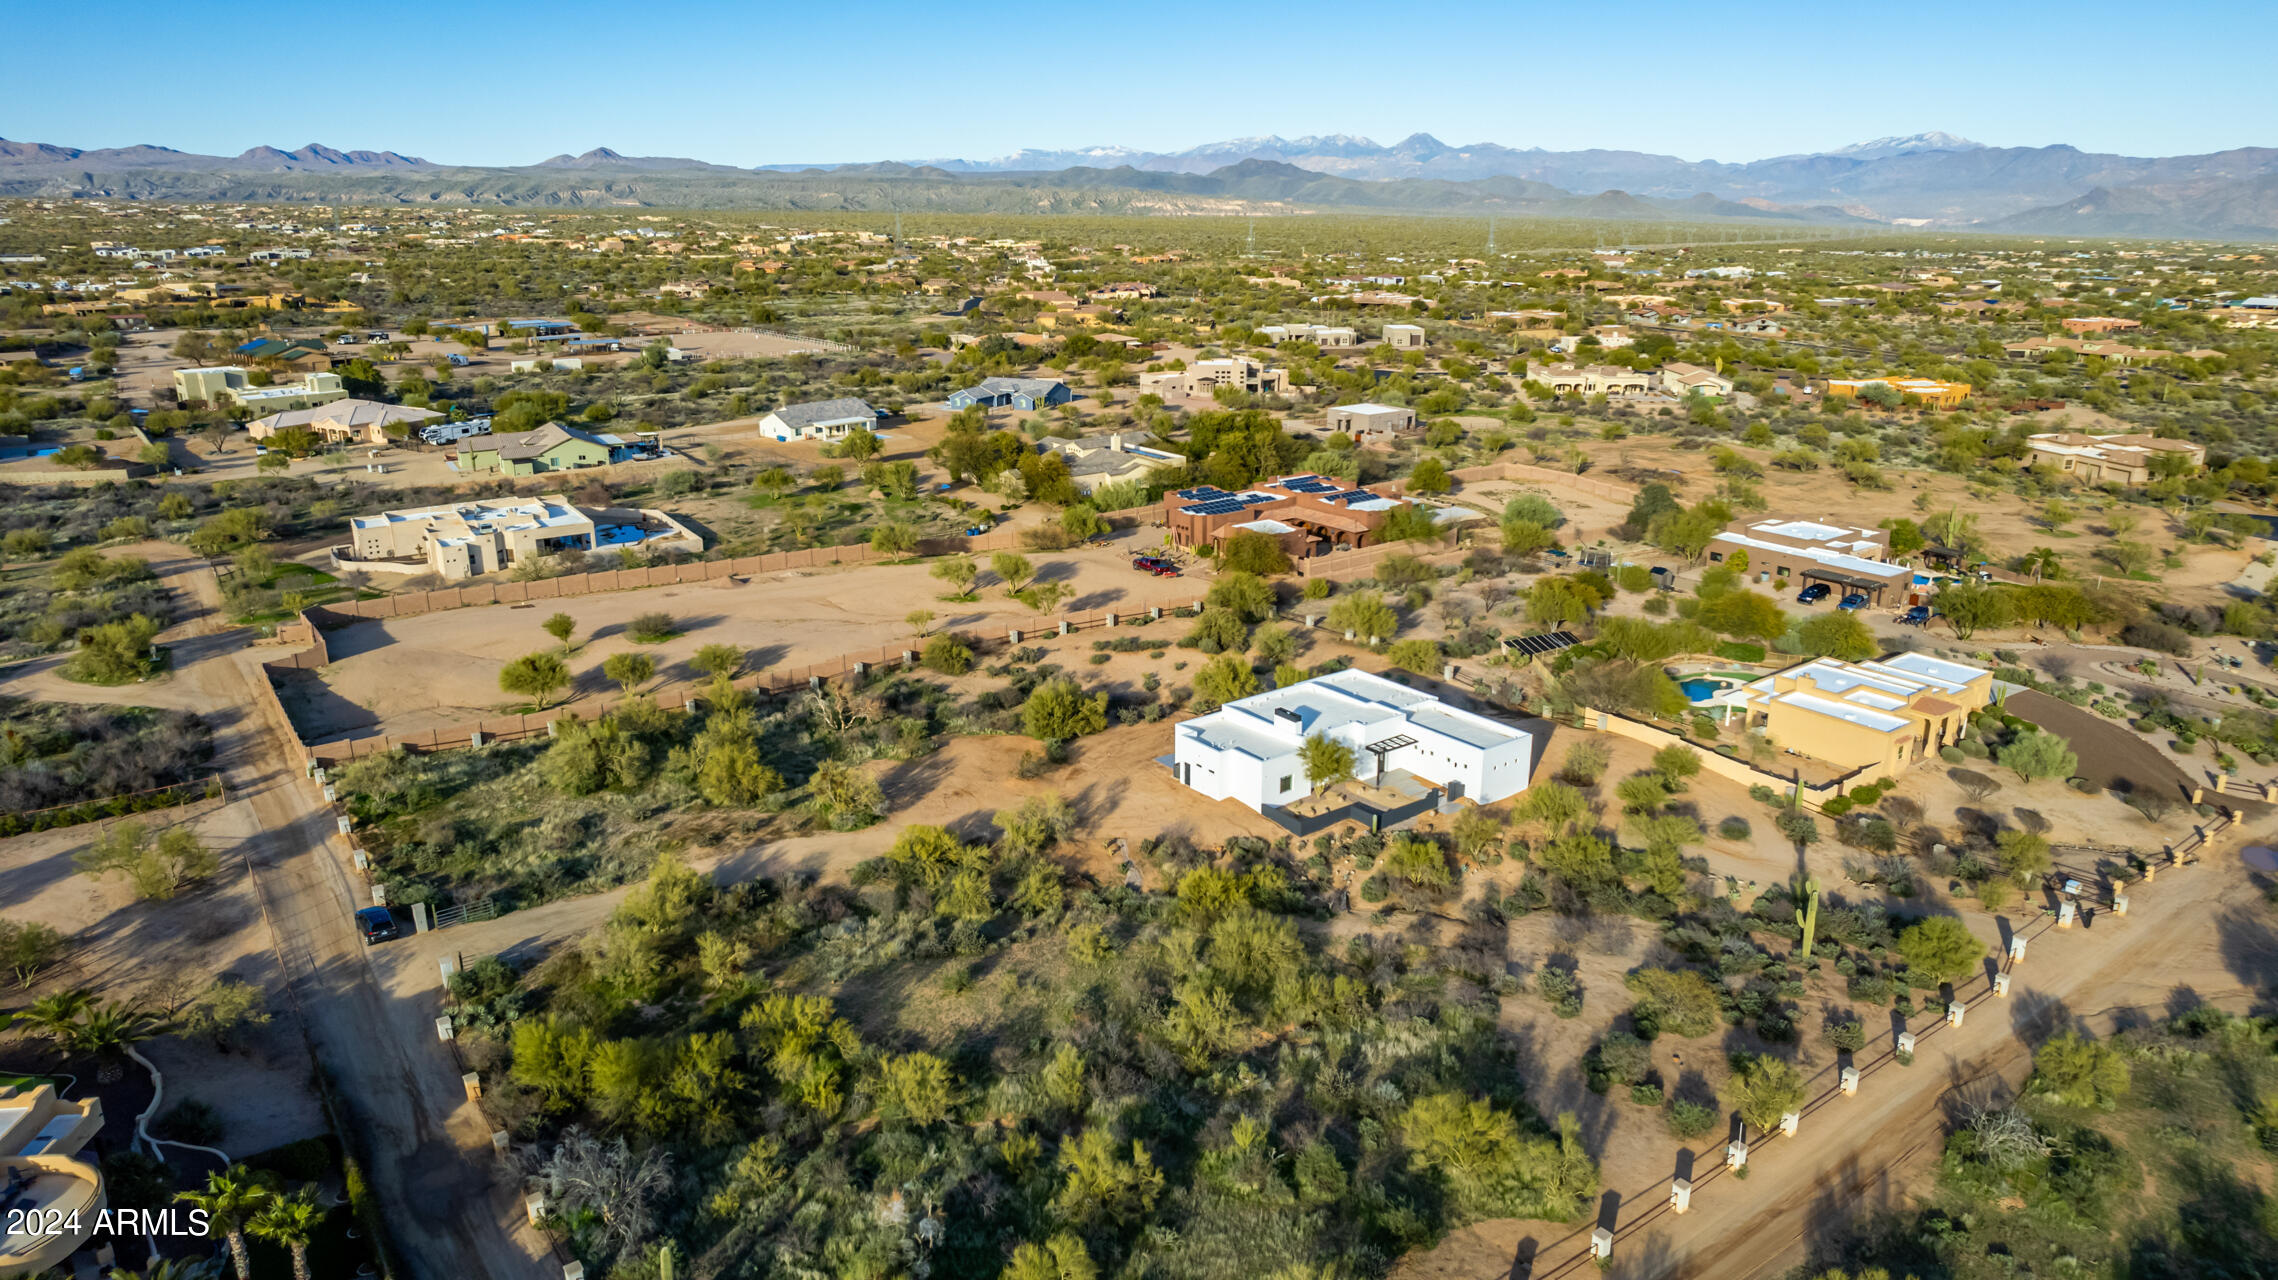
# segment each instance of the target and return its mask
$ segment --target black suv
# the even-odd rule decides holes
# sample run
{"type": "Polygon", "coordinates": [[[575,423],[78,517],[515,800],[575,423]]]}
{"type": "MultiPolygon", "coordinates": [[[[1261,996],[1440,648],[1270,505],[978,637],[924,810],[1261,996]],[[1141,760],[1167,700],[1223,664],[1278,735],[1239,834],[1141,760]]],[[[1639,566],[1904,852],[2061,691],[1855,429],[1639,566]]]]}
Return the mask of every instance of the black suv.
{"type": "Polygon", "coordinates": [[[401,934],[391,911],[387,907],[374,906],[358,910],[355,914],[356,921],[367,944],[374,944],[398,938],[401,934]]]}
{"type": "Polygon", "coordinates": [[[1815,583],[1804,587],[1797,597],[1797,602],[1803,604],[1813,604],[1825,598],[1831,593],[1831,589],[1826,583],[1815,583]]]}

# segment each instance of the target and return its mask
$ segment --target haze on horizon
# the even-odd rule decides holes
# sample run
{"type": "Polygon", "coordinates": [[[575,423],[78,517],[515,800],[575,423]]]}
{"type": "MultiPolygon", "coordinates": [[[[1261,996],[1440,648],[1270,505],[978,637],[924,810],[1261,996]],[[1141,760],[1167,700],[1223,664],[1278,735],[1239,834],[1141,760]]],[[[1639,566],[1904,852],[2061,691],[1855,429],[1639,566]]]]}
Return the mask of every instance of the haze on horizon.
{"type": "MultiPolygon", "coordinates": [[[[643,24],[593,0],[471,9],[413,0],[336,50],[377,55],[369,91],[282,108],[157,76],[129,77],[90,96],[77,58],[18,59],[0,137],[93,149],[145,143],[227,156],[261,145],[391,150],[446,164],[517,166],[596,147],[743,166],[943,158],[985,160],[1018,151],[1112,147],[1171,152],[1237,137],[1354,134],[1388,144],[1421,131],[1452,145],[1629,150],[1728,163],[1833,149],[1886,136],[1941,130],[1996,147],[2068,144],[2086,151],[2160,157],[2278,143],[2278,103],[2235,90],[2247,63],[2225,67],[2208,48],[2253,48],[2269,14],[2247,0],[2196,0],[2144,24],[2142,9],[2096,0],[2056,12],[1933,2],[1903,16],[1778,0],[1706,24],[1697,6],[1651,2],[1614,15],[1545,4],[1452,3],[1408,15],[1339,0],[1304,13],[1178,0],[1116,22],[1077,8],[1018,0],[980,11],[887,0],[850,10],[684,3],[643,24]],[[2158,110],[2109,109],[2152,91],[2158,110]]],[[[274,21],[274,11],[231,0],[189,7],[135,0],[110,9],[114,25],[153,50],[207,47],[274,21]]],[[[84,45],[85,18],[52,6],[18,16],[19,49],[65,51],[84,45]]]]}

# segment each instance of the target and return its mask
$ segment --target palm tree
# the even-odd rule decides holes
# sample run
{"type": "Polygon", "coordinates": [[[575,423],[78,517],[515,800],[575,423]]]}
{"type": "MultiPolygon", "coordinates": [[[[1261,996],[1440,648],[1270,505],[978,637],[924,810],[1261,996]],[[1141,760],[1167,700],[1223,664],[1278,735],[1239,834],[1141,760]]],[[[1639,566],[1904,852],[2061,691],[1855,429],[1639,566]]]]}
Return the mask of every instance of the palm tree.
{"type": "Polygon", "coordinates": [[[2062,563],[2057,553],[2051,548],[2043,546],[2034,548],[2022,558],[2021,566],[2032,572],[2037,583],[2045,576],[2053,578],[2059,576],[2062,571],[2062,563]]]}
{"type": "Polygon", "coordinates": [[[84,1012],[95,1002],[92,993],[83,989],[53,993],[41,998],[16,1015],[16,1019],[37,1033],[45,1035],[60,1042],[66,1040],[84,1012]]]}
{"type": "Polygon", "coordinates": [[[245,1235],[246,1224],[272,1199],[272,1193],[254,1179],[250,1171],[241,1164],[209,1174],[205,1189],[178,1192],[176,1198],[206,1212],[211,1222],[210,1230],[220,1230],[226,1237],[237,1280],[251,1280],[245,1235]]]}
{"type": "Polygon", "coordinates": [[[317,1188],[311,1183],[292,1193],[273,1197],[247,1227],[253,1235],[289,1248],[296,1280],[309,1280],[307,1249],[311,1238],[326,1216],[326,1210],[317,1199],[317,1188]]]}

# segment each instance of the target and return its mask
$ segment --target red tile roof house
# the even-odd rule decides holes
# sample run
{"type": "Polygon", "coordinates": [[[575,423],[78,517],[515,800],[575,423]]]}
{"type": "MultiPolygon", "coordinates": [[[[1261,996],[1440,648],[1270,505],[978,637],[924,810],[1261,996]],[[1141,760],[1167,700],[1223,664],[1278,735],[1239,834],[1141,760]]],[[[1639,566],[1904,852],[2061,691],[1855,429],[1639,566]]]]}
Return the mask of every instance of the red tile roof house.
{"type": "Polygon", "coordinates": [[[1370,545],[1392,511],[1407,504],[1407,500],[1349,486],[1334,477],[1305,474],[1278,478],[1235,493],[1204,485],[1165,494],[1162,517],[1176,545],[1188,547],[1214,546],[1237,530],[1248,528],[1282,539],[1286,550],[1298,557],[1321,554],[1333,548],[1356,548],[1370,545]]]}

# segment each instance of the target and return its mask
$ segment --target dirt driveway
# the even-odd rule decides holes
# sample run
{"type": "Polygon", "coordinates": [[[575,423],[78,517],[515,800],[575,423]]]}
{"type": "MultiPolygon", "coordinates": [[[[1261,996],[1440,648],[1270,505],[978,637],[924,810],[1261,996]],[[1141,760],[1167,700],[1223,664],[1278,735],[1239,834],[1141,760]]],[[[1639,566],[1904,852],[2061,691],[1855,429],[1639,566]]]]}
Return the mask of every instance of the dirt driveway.
{"type": "MultiPolygon", "coordinates": [[[[1836,1096],[1805,1119],[1799,1142],[1754,1140],[1748,1181],[1723,1178],[1695,1193],[1692,1212],[1679,1218],[1664,1211],[1671,1176],[1702,1177],[1722,1161],[1721,1140],[1687,1153],[1665,1130],[1658,1114],[1623,1103],[1611,1110],[1594,1145],[1608,1190],[1598,1219],[1566,1223],[1494,1221],[1459,1230],[1434,1250],[1404,1259],[1394,1273],[1403,1280],[1571,1276],[1587,1273],[1590,1227],[1651,1221],[1618,1236],[1609,1272],[1633,1280],[1735,1280],[1778,1275],[1805,1262],[1808,1250],[1857,1214],[1899,1205],[1934,1172],[1951,1109],[2013,1092],[2029,1068],[2031,1048],[2056,1031],[2076,1027],[2098,1033],[2163,1017],[2196,1001],[2242,1012],[2263,1000],[2278,968],[2278,943],[2232,841],[2197,866],[2172,871],[2135,891],[2129,917],[2099,913],[2093,928],[2041,932],[2032,941],[2009,998],[1987,997],[1962,1023],[1925,1038],[1913,1067],[1889,1066],[1869,1074],[1856,1097],[1836,1096]]],[[[1991,945],[2012,928],[2034,928],[2031,911],[1996,919],[1973,911],[1964,920],[1991,945]]],[[[1559,1105],[1554,1079],[1529,1082],[1543,1105],[1559,1105]]],[[[1862,1061],[1890,1047],[1893,1029],[1879,1028],[1862,1061]]],[[[1513,949],[1523,963],[1531,939],[1514,935],[1513,949]]],[[[1921,1013],[1910,1024],[1918,1033],[1938,1023],[1921,1013]]],[[[1627,1004],[1616,984],[1612,1003],[1627,1004]]]]}
{"type": "MultiPolygon", "coordinates": [[[[108,934],[98,929],[88,956],[115,982],[176,982],[198,956],[266,986],[280,1025],[305,1028],[302,1045],[329,1074],[342,1101],[349,1145],[362,1153],[409,1274],[422,1280],[480,1277],[531,1280],[553,1273],[543,1241],[528,1230],[516,1180],[503,1174],[491,1153],[487,1123],[465,1095],[454,1063],[435,1043],[431,1014],[385,998],[350,915],[361,903],[351,888],[345,848],[300,766],[301,752],[255,701],[261,651],[245,647],[246,632],[226,628],[211,573],[198,558],[166,543],[137,546],[174,590],[184,619],[160,638],[174,650],[174,670],[162,683],[105,690],[71,684],[50,694],[84,701],[153,702],[197,709],[215,725],[216,762],[236,800],[201,822],[198,829],[222,849],[227,872],[207,894],[178,905],[204,908],[190,924],[145,907],[120,912],[99,897],[111,887],[68,878],[71,833],[57,833],[0,863],[0,889],[11,901],[42,900],[47,910],[117,923],[108,934]]],[[[184,1070],[187,1091],[203,1098],[218,1085],[249,1095],[215,1105],[272,1133],[294,1123],[283,1099],[268,1098],[257,1072],[218,1080],[196,1074],[212,1067],[211,1055],[161,1056],[162,1065],[184,1070]]],[[[308,1079],[306,1059],[278,1077],[295,1083],[308,1079]]]]}
{"type": "Polygon", "coordinates": [[[2195,784],[2157,746],[2123,725],[2112,722],[2094,713],[2042,693],[2028,690],[2011,695],[2004,706],[2010,712],[2068,740],[2079,758],[2078,775],[2094,780],[2105,789],[2126,794],[2141,791],[2160,793],[2180,802],[2195,784]]]}

